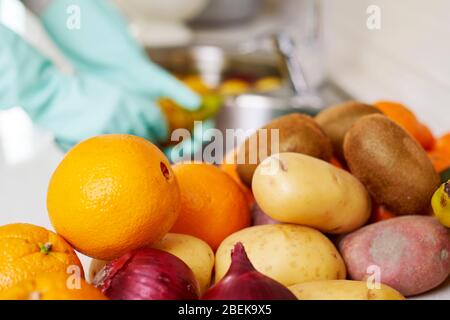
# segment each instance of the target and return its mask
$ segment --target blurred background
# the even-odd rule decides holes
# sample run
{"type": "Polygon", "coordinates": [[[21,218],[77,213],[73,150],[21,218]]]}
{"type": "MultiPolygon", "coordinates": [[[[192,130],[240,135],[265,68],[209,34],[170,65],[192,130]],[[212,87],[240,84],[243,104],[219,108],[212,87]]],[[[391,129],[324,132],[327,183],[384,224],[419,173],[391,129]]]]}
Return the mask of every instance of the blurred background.
{"type": "MultiPolygon", "coordinates": [[[[450,43],[448,39],[450,32],[450,2],[443,0],[426,1],[418,0],[339,0],[130,0],[113,0],[127,19],[131,33],[145,47],[151,58],[193,87],[216,87],[226,98],[215,120],[218,129],[235,128],[255,129],[269,119],[290,109],[299,109],[312,114],[322,107],[350,99],[355,99],[370,103],[381,99],[399,101],[407,105],[438,135],[450,130],[450,43]],[[379,10],[379,28],[368,27],[374,4],[379,10]]],[[[35,126],[22,109],[14,108],[0,112],[0,214],[3,222],[27,221],[50,227],[46,217],[45,198],[48,179],[64,153],[55,145],[51,134],[35,126]]],[[[70,72],[71,66],[48,38],[36,18],[18,0],[0,0],[0,20],[54,60],[62,69],[70,72]]]]}

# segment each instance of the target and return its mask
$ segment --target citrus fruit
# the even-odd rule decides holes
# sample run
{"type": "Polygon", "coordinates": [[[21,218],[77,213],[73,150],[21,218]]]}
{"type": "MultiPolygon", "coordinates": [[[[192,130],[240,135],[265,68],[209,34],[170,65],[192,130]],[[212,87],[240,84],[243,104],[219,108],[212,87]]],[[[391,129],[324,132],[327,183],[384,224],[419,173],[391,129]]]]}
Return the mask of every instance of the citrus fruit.
{"type": "Polygon", "coordinates": [[[179,217],[171,231],[171,232],[191,235],[206,241],[214,251],[227,236],[237,231],[250,225],[250,214],[248,205],[245,197],[240,187],[233,179],[216,167],[212,165],[201,163],[184,163],[173,166],[173,169],[179,183],[181,198],[181,208],[179,217]]]}
{"type": "Polygon", "coordinates": [[[71,279],[72,275],[62,272],[50,273],[42,274],[33,279],[24,281],[10,288],[0,291],[0,300],[107,300],[107,298],[96,288],[90,285],[82,279],[71,279]]]}
{"type": "Polygon", "coordinates": [[[393,121],[395,122],[408,132],[411,135],[421,144],[424,149],[429,150],[432,148],[435,142],[434,137],[429,128],[424,125],[418,120],[413,112],[405,106],[399,103],[388,101],[379,101],[374,104],[380,111],[393,121]]]}
{"type": "Polygon", "coordinates": [[[247,202],[250,208],[252,207],[255,201],[253,194],[250,188],[245,185],[242,181],[237,171],[237,159],[236,150],[232,150],[226,155],[223,163],[218,167],[223,171],[229,175],[239,186],[243,192],[247,200],[247,202]]]}
{"type": "Polygon", "coordinates": [[[435,217],[439,220],[440,223],[450,229],[450,180],[442,184],[439,188],[434,194],[432,198],[432,206],[434,213],[435,217]]]}
{"type": "Polygon", "coordinates": [[[450,155],[450,133],[448,133],[437,139],[435,147],[437,149],[439,149],[446,153],[450,155]]]}
{"type": "Polygon", "coordinates": [[[69,244],[61,237],[56,234],[41,227],[29,224],[8,224],[0,227],[0,290],[10,287],[22,281],[31,279],[42,273],[60,271],[65,272],[69,266],[74,266],[79,268],[81,276],[84,276],[80,262],[76,254],[69,244]]]}
{"type": "Polygon", "coordinates": [[[56,169],[50,181],[47,198],[47,205],[50,218],[55,229],[79,251],[86,255],[103,260],[112,260],[131,250],[159,241],[170,229],[177,218],[180,204],[179,190],[175,177],[168,161],[161,151],[147,140],[132,135],[104,135],[89,139],[77,145],[69,152],[56,169]]]}
{"type": "Polygon", "coordinates": [[[441,173],[442,172],[450,168],[450,134],[447,134],[437,139],[433,149],[428,152],[428,156],[429,156],[437,172],[441,173]]]}

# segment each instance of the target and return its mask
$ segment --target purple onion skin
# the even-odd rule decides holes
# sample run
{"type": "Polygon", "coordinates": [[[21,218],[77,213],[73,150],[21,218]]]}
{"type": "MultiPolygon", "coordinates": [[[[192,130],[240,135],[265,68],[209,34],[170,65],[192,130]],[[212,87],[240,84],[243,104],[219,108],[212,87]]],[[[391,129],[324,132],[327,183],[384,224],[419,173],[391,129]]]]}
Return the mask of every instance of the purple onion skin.
{"type": "Polygon", "coordinates": [[[132,251],[109,263],[100,271],[94,280],[94,285],[98,288],[109,298],[113,300],[195,300],[199,298],[199,290],[196,278],[190,268],[181,260],[177,257],[169,253],[160,250],[148,248],[143,248],[132,251]]]}
{"type": "Polygon", "coordinates": [[[259,225],[275,224],[279,224],[280,222],[271,218],[271,217],[264,213],[257,203],[256,202],[253,206],[252,211],[252,225],[256,226],[259,225]]]}
{"type": "Polygon", "coordinates": [[[204,300],[297,300],[294,294],[284,286],[278,282],[262,274],[255,269],[248,258],[242,243],[238,242],[234,247],[231,254],[231,264],[229,269],[224,278],[208,290],[206,292],[201,299],[204,300]]]}

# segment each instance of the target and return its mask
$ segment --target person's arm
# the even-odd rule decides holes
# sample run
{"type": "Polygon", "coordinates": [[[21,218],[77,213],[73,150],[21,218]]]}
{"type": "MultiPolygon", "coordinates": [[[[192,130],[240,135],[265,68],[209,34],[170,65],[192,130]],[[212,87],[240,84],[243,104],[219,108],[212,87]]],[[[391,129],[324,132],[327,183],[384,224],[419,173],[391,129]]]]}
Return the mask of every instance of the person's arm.
{"type": "Polygon", "coordinates": [[[21,0],[24,4],[29,10],[37,15],[39,15],[47,8],[50,3],[54,1],[55,0],[21,0]]]}
{"type": "Polygon", "coordinates": [[[161,142],[167,140],[167,129],[165,119],[160,110],[148,99],[140,95],[136,95],[111,85],[97,77],[84,73],[71,76],[62,74],[51,61],[46,58],[11,30],[0,23],[0,108],[7,108],[20,105],[30,116],[35,123],[49,130],[54,134],[57,141],[66,149],[78,142],[94,135],[109,133],[126,133],[138,135],[149,139],[155,142],[161,142]]]}
{"type": "Polygon", "coordinates": [[[144,50],[129,33],[128,24],[109,0],[25,0],[24,3],[35,13],[40,17],[42,23],[50,37],[63,53],[72,63],[77,70],[94,74],[127,90],[135,91],[153,100],[160,97],[168,97],[173,99],[179,104],[189,109],[196,109],[200,103],[200,98],[167,72],[149,60],[144,50]],[[76,19],[76,12],[70,9],[77,8],[79,21],[79,28],[67,25],[68,19],[76,19]]]}

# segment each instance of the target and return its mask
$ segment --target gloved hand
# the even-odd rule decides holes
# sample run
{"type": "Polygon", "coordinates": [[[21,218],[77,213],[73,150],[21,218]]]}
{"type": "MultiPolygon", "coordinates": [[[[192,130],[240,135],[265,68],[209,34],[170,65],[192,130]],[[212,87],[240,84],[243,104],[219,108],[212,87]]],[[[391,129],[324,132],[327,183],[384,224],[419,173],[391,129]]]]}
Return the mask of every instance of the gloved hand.
{"type": "Polygon", "coordinates": [[[30,0],[25,2],[40,7],[38,13],[51,38],[76,69],[76,75],[70,76],[61,74],[54,65],[10,31],[0,26],[0,47],[1,53],[0,72],[7,75],[0,78],[0,108],[21,105],[30,115],[33,121],[53,132],[58,142],[66,149],[76,143],[90,136],[105,133],[129,133],[145,137],[157,143],[167,140],[167,125],[164,117],[154,103],[157,97],[169,97],[184,107],[194,111],[199,105],[201,99],[164,70],[150,62],[144,52],[128,33],[126,24],[118,13],[106,0],[30,0]],[[71,30],[66,25],[68,17],[67,8],[74,5],[80,8],[80,29],[71,30]]]}
{"type": "MultiPolygon", "coordinates": [[[[109,0],[43,0],[50,4],[37,12],[45,29],[52,40],[75,67],[82,72],[88,72],[130,91],[136,92],[153,100],[160,97],[168,97],[174,100],[180,105],[190,110],[198,109],[200,102],[200,98],[160,67],[150,62],[143,48],[130,36],[127,23],[109,0]],[[67,9],[74,6],[78,6],[80,14],[80,29],[71,29],[66,26],[69,16],[67,9]]],[[[30,0],[28,2],[38,2],[42,0],[30,0]]]]}
{"type": "Polygon", "coordinates": [[[47,59],[13,32],[0,24],[0,108],[6,108],[21,105],[35,122],[53,133],[60,144],[66,148],[90,136],[106,133],[128,133],[146,137],[156,142],[167,140],[167,129],[165,120],[159,109],[144,95],[129,92],[108,83],[97,77],[86,73],[82,73],[72,76],[63,74],[47,59]]]}

